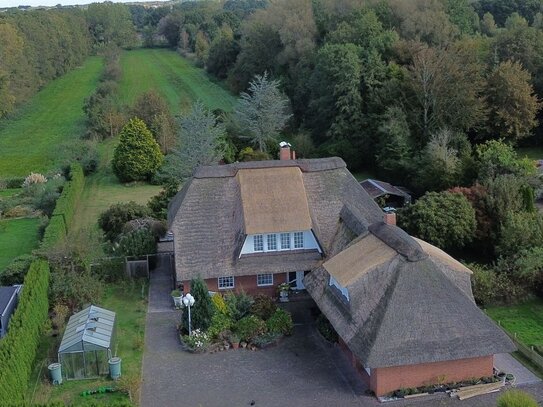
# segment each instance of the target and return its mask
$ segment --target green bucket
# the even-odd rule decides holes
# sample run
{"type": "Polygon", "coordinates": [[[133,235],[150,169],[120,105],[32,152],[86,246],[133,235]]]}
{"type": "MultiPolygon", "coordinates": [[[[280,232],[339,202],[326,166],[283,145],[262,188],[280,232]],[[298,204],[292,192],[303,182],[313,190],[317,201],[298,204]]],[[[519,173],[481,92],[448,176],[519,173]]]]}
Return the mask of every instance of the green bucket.
{"type": "Polygon", "coordinates": [[[121,374],[121,358],[117,357],[114,357],[108,360],[110,376],[113,380],[116,380],[120,378],[121,374]]]}
{"type": "Polygon", "coordinates": [[[51,380],[54,385],[58,385],[62,384],[62,379],[61,364],[59,363],[53,363],[48,366],[48,369],[50,373],[51,380]]]}

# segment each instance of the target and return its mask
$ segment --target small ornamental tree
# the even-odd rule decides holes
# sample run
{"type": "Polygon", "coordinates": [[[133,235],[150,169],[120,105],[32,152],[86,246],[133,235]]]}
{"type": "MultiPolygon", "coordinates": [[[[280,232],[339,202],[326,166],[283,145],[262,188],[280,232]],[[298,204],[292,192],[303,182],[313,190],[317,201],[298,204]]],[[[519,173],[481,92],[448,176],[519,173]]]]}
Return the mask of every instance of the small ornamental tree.
{"type": "Polygon", "coordinates": [[[446,191],[441,193],[431,192],[426,194],[414,204],[401,211],[399,218],[400,226],[410,233],[422,239],[443,249],[460,248],[470,242],[474,236],[476,225],[475,211],[464,195],[446,191]]]}
{"type": "Polygon", "coordinates": [[[148,208],[133,201],[129,201],[131,202],[115,204],[99,215],[98,221],[99,227],[104,231],[106,239],[113,241],[121,234],[126,223],[135,219],[144,218],[150,216],[151,212],[148,208]]]}
{"type": "MultiPolygon", "coordinates": [[[[211,320],[214,312],[214,307],[208,292],[206,284],[201,278],[191,279],[190,286],[190,294],[195,298],[195,303],[191,308],[191,329],[200,329],[204,331],[208,329],[211,324],[211,320]]],[[[182,315],[182,325],[184,330],[188,333],[188,313],[185,308],[182,315]]]]}
{"type": "Polygon", "coordinates": [[[126,182],[142,180],[149,180],[155,173],[162,163],[163,159],[159,146],[143,121],[135,117],[127,123],[123,128],[120,134],[120,142],[115,150],[112,164],[114,172],[121,182],[126,182]]]}

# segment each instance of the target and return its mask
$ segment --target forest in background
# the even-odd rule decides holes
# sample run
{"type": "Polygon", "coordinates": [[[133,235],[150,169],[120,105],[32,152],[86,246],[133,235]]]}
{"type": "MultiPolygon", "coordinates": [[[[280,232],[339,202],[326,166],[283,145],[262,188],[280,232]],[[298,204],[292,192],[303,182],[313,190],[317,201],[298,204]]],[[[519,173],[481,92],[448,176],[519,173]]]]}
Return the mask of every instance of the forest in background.
{"type": "MultiPolygon", "coordinates": [[[[493,263],[491,270],[483,268],[474,275],[479,302],[523,298],[526,292],[543,292],[543,219],[534,206],[534,197],[540,195],[540,182],[534,163],[517,155],[516,147],[540,145],[540,96],[543,92],[543,1],[491,0],[379,0],[230,0],[223,2],[201,1],[154,9],[107,3],[90,5],[87,10],[67,9],[5,13],[0,16],[0,28],[7,40],[0,44],[0,103],[6,116],[49,80],[78,65],[90,53],[105,55],[106,69],[96,92],[84,103],[88,132],[81,137],[98,140],[117,136],[130,117],[141,117],[166,156],[158,173],[183,169],[186,176],[196,164],[184,158],[196,155],[210,162],[225,161],[274,158],[280,136],[290,140],[301,157],[342,156],[352,171],[369,169],[385,180],[408,187],[420,200],[399,212],[399,224],[409,232],[455,254],[493,263]],[[177,50],[241,96],[233,112],[207,112],[199,105],[177,121],[157,94],[147,93],[130,108],[118,102],[119,52],[116,48],[139,47],[167,47],[177,50]],[[280,120],[268,120],[256,137],[250,121],[257,122],[265,112],[260,111],[251,119],[250,113],[264,87],[270,90],[268,102],[280,120]],[[205,151],[199,151],[203,144],[211,146],[205,151]]],[[[96,162],[92,157],[81,162],[91,171],[96,162]]],[[[155,182],[168,182],[172,180],[147,174],[155,182]]],[[[170,185],[164,191],[176,192],[170,185]]]]}

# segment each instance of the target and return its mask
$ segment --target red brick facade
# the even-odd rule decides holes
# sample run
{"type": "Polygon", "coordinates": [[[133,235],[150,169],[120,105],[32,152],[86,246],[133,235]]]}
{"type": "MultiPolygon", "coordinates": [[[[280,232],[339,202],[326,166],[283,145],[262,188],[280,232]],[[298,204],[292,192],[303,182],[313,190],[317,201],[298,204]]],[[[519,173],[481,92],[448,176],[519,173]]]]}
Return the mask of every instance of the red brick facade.
{"type": "Polygon", "coordinates": [[[493,355],[481,357],[415,365],[378,368],[371,369],[369,378],[366,371],[362,365],[352,353],[344,342],[340,338],[340,346],[346,354],[354,368],[357,370],[363,380],[377,396],[381,396],[401,388],[412,388],[442,382],[454,382],[472,378],[476,378],[490,376],[493,374],[493,355]]]}
{"type": "MultiPolygon", "coordinates": [[[[273,274],[273,286],[257,286],[257,275],[236,276],[234,279],[234,289],[218,289],[218,278],[205,279],[208,289],[211,291],[226,293],[230,291],[239,292],[244,292],[250,295],[263,294],[273,297],[277,297],[277,286],[282,283],[286,282],[288,274],[284,273],[273,274]]],[[[183,281],[184,292],[190,292],[190,281],[183,281]]]]}

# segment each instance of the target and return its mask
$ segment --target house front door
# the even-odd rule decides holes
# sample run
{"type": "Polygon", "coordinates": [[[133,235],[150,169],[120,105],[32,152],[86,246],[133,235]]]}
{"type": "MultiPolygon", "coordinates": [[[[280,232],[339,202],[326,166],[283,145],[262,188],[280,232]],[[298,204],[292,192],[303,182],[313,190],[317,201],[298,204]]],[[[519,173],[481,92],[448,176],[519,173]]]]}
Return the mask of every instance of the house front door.
{"type": "Polygon", "coordinates": [[[304,290],[305,288],[304,284],[303,283],[303,279],[305,274],[302,270],[301,272],[289,272],[288,275],[288,281],[292,289],[297,290],[304,290]]]}

